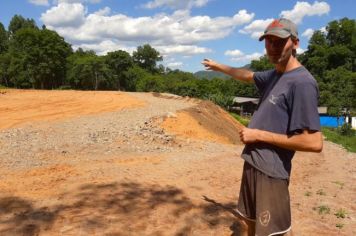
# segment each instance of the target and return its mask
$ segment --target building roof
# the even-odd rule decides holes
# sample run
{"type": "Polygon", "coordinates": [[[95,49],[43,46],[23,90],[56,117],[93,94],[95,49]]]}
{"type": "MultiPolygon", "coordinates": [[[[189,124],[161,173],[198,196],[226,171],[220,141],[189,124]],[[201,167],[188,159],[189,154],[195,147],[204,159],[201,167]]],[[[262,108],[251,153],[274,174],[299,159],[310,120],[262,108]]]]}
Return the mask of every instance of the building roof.
{"type": "Polygon", "coordinates": [[[318,107],[318,113],[321,114],[326,114],[327,112],[327,107],[318,107]]]}
{"type": "Polygon", "coordinates": [[[238,104],[249,102],[251,102],[255,104],[258,104],[259,100],[259,98],[245,97],[236,97],[232,100],[236,103],[240,103],[238,104]]]}

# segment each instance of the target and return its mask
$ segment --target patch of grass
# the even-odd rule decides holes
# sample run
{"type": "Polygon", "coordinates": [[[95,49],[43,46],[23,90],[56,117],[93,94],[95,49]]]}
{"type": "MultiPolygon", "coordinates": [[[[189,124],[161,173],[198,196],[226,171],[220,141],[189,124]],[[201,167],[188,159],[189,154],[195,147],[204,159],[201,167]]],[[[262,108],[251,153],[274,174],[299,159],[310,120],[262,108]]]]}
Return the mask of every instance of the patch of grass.
{"type": "Polygon", "coordinates": [[[322,132],[326,138],[326,139],[330,141],[341,145],[349,151],[352,152],[356,152],[356,135],[349,136],[347,135],[341,135],[336,129],[324,127],[322,128],[322,132]]]}
{"type": "Polygon", "coordinates": [[[345,209],[339,209],[334,215],[338,217],[336,218],[345,218],[347,215],[347,213],[345,209]]]}
{"type": "Polygon", "coordinates": [[[340,186],[340,189],[343,189],[344,183],[339,181],[333,181],[332,183],[336,184],[340,186]]]}
{"type": "Polygon", "coordinates": [[[324,205],[321,205],[317,207],[312,208],[314,209],[312,210],[317,210],[320,215],[325,214],[329,214],[330,212],[330,208],[328,206],[324,205]]]}
{"type": "Polygon", "coordinates": [[[55,90],[72,90],[73,88],[71,86],[67,85],[64,85],[59,87],[55,90]]]}
{"type": "Polygon", "coordinates": [[[325,196],[326,194],[323,189],[320,189],[316,192],[318,195],[325,196]]]}
{"type": "Polygon", "coordinates": [[[345,224],[339,223],[337,223],[336,226],[337,228],[342,229],[344,225],[345,224]]]}
{"type": "Polygon", "coordinates": [[[8,88],[2,85],[0,85],[0,89],[6,89],[8,88]]]}
{"type": "Polygon", "coordinates": [[[238,121],[245,126],[249,126],[248,125],[250,121],[250,120],[239,115],[238,115],[235,113],[230,112],[230,116],[231,115],[238,121]]]}
{"type": "Polygon", "coordinates": [[[308,196],[308,197],[312,195],[312,192],[308,191],[304,193],[304,196],[308,196]]]}

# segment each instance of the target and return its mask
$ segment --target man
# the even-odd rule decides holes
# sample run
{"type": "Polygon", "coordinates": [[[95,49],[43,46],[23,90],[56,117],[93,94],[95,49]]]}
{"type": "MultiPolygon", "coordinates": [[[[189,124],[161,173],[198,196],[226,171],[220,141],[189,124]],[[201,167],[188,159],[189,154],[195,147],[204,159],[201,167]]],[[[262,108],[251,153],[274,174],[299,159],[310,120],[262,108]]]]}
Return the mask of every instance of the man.
{"type": "Polygon", "coordinates": [[[265,40],[265,46],[268,58],[275,68],[271,70],[262,72],[253,72],[220,64],[210,59],[205,59],[202,63],[207,69],[223,72],[239,80],[247,82],[254,82],[261,96],[260,102],[247,128],[243,128],[239,133],[241,140],[245,145],[242,156],[245,161],[243,171],[237,210],[241,217],[240,222],[244,230],[243,235],[291,235],[291,220],[289,192],[288,188],[291,169],[291,161],[296,151],[321,152],[323,143],[317,107],[318,101],[318,85],[312,76],[299,62],[296,57],[296,50],[299,45],[298,35],[296,25],[288,19],[283,18],[274,21],[268,26],[259,40],[265,40]]]}

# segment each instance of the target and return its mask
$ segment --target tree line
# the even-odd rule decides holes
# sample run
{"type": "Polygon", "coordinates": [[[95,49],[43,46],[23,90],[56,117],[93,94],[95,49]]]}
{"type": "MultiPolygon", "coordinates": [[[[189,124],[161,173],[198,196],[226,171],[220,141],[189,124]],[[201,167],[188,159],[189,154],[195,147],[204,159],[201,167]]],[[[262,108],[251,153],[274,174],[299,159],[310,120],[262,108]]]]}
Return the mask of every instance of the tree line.
{"type": "MultiPolygon", "coordinates": [[[[7,31],[0,21],[0,86],[19,88],[46,89],[108,90],[155,92],[167,92],[183,96],[188,96],[211,100],[224,107],[232,106],[232,97],[237,96],[259,97],[253,85],[242,83],[232,79],[198,79],[192,73],[171,69],[158,64],[162,59],[160,53],[148,44],[138,46],[132,55],[122,50],[112,51],[103,56],[96,55],[94,51],[86,51],[80,48],[74,51],[71,46],[57,32],[47,29],[44,24],[40,29],[33,19],[27,19],[17,14],[11,19],[7,31]]],[[[308,48],[299,58],[303,64],[307,67],[319,82],[321,98],[321,105],[329,106],[331,113],[338,113],[341,107],[350,110],[355,107],[356,96],[355,87],[356,36],[355,21],[345,18],[340,20],[330,22],[326,28],[326,33],[316,30],[310,40],[308,48]]],[[[269,69],[273,67],[264,56],[251,62],[250,68],[255,71],[269,69]]]]}
{"type": "Polygon", "coordinates": [[[344,19],[332,21],[326,26],[326,33],[319,30],[313,33],[307,49],[299,58],[302,63],[311,72],[318,82],[320,93],[320,104],[327,106],[330,114],[338,116],[342,113],[341,108],[348,113],[350,112],[355,114],[356,102],[356,24],[354,19],[342,18],[344,19]]]}

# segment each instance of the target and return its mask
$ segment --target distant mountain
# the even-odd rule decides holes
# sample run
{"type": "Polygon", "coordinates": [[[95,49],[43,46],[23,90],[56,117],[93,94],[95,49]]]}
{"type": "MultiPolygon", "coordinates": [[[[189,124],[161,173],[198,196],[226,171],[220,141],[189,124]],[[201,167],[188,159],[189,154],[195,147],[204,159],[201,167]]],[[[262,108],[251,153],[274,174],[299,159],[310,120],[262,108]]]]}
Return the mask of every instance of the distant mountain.
{"type": "Polygon", "coordinates": [[[231,77],[220,72],[212,71],[197,71],[199,72],[195,72],[194,75],[196,77],[199,79],[206,79],[210,80],[216,78],[224,79],[228,79],[231,77]]]}
{"type": "MultiPolygon", "coordinates": [[[[224,79],[228,79],[231,77],[225,74],[220,72],[212,71],[203,70],[194,73],[194,76],[199,79],[206,79],[210,80],[216,78],[224,79]]],[[[250,64],[244,65],[246,66],[240,67],[243,68],[250,69],[250,64]]]]}

